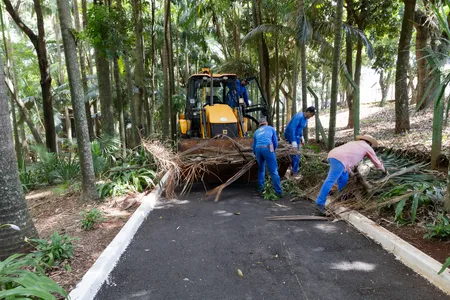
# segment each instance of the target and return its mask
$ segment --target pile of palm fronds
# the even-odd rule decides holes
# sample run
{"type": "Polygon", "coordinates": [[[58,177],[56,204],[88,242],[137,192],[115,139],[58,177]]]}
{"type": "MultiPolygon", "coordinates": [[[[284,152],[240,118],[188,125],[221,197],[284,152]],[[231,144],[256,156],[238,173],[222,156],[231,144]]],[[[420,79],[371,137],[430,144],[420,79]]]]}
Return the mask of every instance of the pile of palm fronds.
{"type": "MultiPolygon", "coordinates": [[[[222,182],[222,184],[214,189],[208,192],[207,196],[216,195],[216,201],[217,201],[223,189],[238,179],[249,171],[252,167],[256,165],[256,160],[251,148],[225,136],[217,136],[216,138],[207,140],[198,144],[190,149],[179,153],[175,153],[169,150],[160,141],[143,141],[143,145],[148,152],[155,158],[159,170],[163,172],[171,172],[166,187],[166,196],[171,197],[175,196],[175,189],[177,186],[181,188],[180,194],[184,194],[188,193],[195,182],[203,182],[205,177],[215,177],[216,181],[222,182]],[[222,181],[221,166],[231,166],[236,166],[231,177],[223,183],[222,181]],[[230,139],[232,147],[218,147],[213,143],[219,139],[230,139]]],[[[292,154],[292,148],[284,142],[280,142],[276,154],[278,159],[288,159],[290,154],[292,154]]]]}
{"type": "Polygon", "coordinates": [[[446,188],[446,179],[443,173],[430,170],[428,164],[419,159],[391,149],[381,149],[377,154],[390,174],[386,176],[377,170],[369,171],[375,169],[370,161],[366,160],[360,163],[357,167],[355,171],[356,176],[351,177],[347,186],[341,191],[335,195],[336,199],[332,204],[338,203],[352,209],[362,210],[367,212],[386,209],[393,209],[395,212],[395,221],[402,223],[414,223],[420,215],[424,219],[429,217],[429,207],[435,208],[441,206],[446,188]]]}

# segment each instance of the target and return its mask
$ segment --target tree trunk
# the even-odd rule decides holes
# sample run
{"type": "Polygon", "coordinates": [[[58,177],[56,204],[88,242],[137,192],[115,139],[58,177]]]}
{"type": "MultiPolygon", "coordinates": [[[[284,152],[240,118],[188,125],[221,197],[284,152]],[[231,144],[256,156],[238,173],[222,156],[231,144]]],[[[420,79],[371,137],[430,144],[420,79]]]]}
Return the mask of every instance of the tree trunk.
{"type": "Polygon", "coordinates": [[[114,137],[115,136],[113,107],[111,91],[110,72],[109,62],[107,58],[95,48],[95,56],[97,72],[98,84],[99,95],[101,111],[102,135],[106,135],[110,137],[114,137]]]}
{"type": "MultiPolygon", "coordinates": [[[[5,31],[3,17],[3,12],[0,6],[0,17],[2,33],[3,43],[4,41],[4,47],[6,62],[6,74],[12,79],[11,68],[14,68],[11,54],[13,53],[10,46],[10,39],[5,37],[5,31]]],[[[15,103],[14,96],[10,93],[10,100],[12,120],[14,137],[14,143],[16,156],[19,161],[22,157],[21,151],[21,147],[18,130],[16,115],[15,103]]],[[[14,82],[16,82],[16,78],[14,78],[14,82]]],[[[13,87],[16,89],[18,87],[13,87]]]]}
{"type": "Polygon", "coordinates": [[[88,128],[84,103],[84,98],[82,90],[82,85],[80,77],[80,71],[78,61],[76,42],[73,32],[69,3],[68,1],[57,1],[60,24],[64,47],[65,58],[70,87],[71,98],[74,115],[78,149],[82,178],[82,186],[83,192],[82,196],[85,201],[92,200],[98,198],[97,192],[95,186],[95,177],[88,128]]]}
{"type": "Polygon", "coordinates": [[[343,10],[343,0],[337,0],[337,13],[335,23],[335,35],[334,40],[333,59],[332,76],[331,99],[330,115],[329,126],[328,149],[330,150],[334,148],[335,144],[336,116],[337,110],[337,102],[339,87],[338,78],[339,80],[340,56],[341,40],[342,32],[343,10]]]}
{"type": "Polygon", "coordinates": [[[390,82],[392,74],[392,72],[393,71],[389,70],[386,78],[384,76],[384,70],[382,69],[381,68],[379,82],[381,90],[382,96],[382,98],[380,102],[380,107],[384,107],[384,106],[386,103],[389,90],[390,86],[390,82]]]}
{"type": "MultiPolygon", "coordinates": [[[[307,83],[306,62],[306,47],[305,43],[301,43],[300,46],[301,66],[301,71],[302,77],[301,75],[302,83],[302,108],[303,112],[306,112],[307,106],[307,83]]],[[[307,144],[309,138],[308,133],[308,127],[307,124],[303,130],[303,136],[307,144]]]]}
{"type": "Polygon", "coordinates": [[[170,0],[165,0],[164,5],[164,45],[162,51],[162,63],[164,79],[164,90],[163,99],[164,103],[163,112],[163,139],[169,139],[170,117],[170,91],[169,60],[169,46],[170,40],[169,29],[170,7],[170,0]]]}
{"type": "Polygon", "coordinates": [[[275,84],[275,92],[276,112],[276,131],[279,136],[280,132],[280,107],[279,86],[279,63],[278,42],[278,34],[276,34],[275,39],[275,71],[276,75],[275,84]]]}
{"type": "Polygon", "coordinates": [[[17,92],[15,91],[11,81],[7,78],[6,77],[5,82],[11,94],[14,98],[20,109],[23,114],[25,122],[26,122],[37,144],[43,144],[43,141],[40,136],[38,131],[35,126],[32,120],[28,110],[25,106],[25,105],[18,96],[17,92]]]}
{"type": "MultiPolygon", "coordinates": [[[[64,84],[64,73],[62,60],[62,56],[60,44],[60,31],[58,28],[57,23],[56,16],[54,16],[53,21],[54,30],[55,34],[55,39],[57,51],[58,64],[59,72],[59,78],[57,78],[57,82],[58,86],[64,84]]],[[[66,131],[66,135],[69,146],[73,143],[72,140],[72,129],[70,117],[68,103],[69,105],[68,101],[64,101],[64,114],[66,131]]]]}
{"type": "Polygon", "coordinates": [[[398,51],[398,55],[396,67],[395,92],[395,114],[396,118],[395,133],[402,133],[410,130],[410,126],[408,100],[408,88],[407,84],[409,59],[410,55],[410,45],[413,26],[412,22],[414,17],[414,13],[416,2],[416,0],[404,0],[405,6],[399,43],[398,51]]]}
{"type": "Polygon", "coordinates": [[[432,91],[429,92],[425,99],[424,98],[428,85],[432,81],[430,76],[431,71],[428,65],[426,57],[427,55],[425,49],[430,46],[430,31],[428,22],[429,22],[428,16],[420,10],[416,10],[414,14],[414,22],[413,24],[416,30],[416,58],[418,75],[417,86],[417,94],[415,100],[416,100],[415,104],[419,105],[419,110],[425,109],[432,101],[432,91]]]}
{"type": "MultiPolygon", "coordinates": [[[[272,119],[271,121],[272,113],[271,93],[270,84],[270,64],[268,48],[263,35],[261,33],[258,43],[258,48],[260,72],[261,87],[263,91],[265,98],[267,101],[268,116],[268,120],[269,124],[272,124],[272,119]]],[[[254,27],[255,28],[262,24],[261,9],[261,0],[253,0],[253,5],[254,27]]]]}
{"type": "MultiPolygon", "coordinates": [[[[78,40],[78,47],[80,64],[83,92],[84,98],[88,92],[88,88],[86,70],[86,65],[84,53],[84,44],[82,40],[78,40]]],[[[92,119],[89,99],[84,99],[83,97],[85,105],[86,117],[87,118],[90,141],[93,141],[95,138],[92,119]]],[[[81,30],[81,28],[79,15],[78,0],[73,0],[73,7],[75,24],[75,28],[79,33],[81,30]]],[[[85,29],[85,27],[82,28],[85,29]]]]}
{"type": "Polygon", "coordinates": [[[297,95],[298,75],[298,64],[299,52],[299,48],[300,47],[296,46],[295,51],[294,71],[293,80],[293,97],[292,101],[291,118],[297,113],[297,104],[296,106],[297,99],[297,95]]]}
{"type": "Polygon", "coordinates": [[[175,83],[174,68],[173,55],[174,57],[173,50],[172,25],[171,18],[171,5],[170,7],[171,2],[169,0],[168,15],[168,42],[167,46],[168,54],[168,63],[169,81],[170,85],[169,96],[170,107],[169,105],[170,113],[170,120],[171,136],[170,140],[175,142],[176,138],[176,113],[174,109],[175,107],[173,102],[174,100],[173,96],[175,93],[175,83]]]}
{"type": "MultiPolygon", "coordinates": [[[[355,64],[355,68],[354,81],[356,85],[353,89],[353,118],[354,136],[359,135],[360,125],[360,83],[361,79],[362,57],[362,51],[363,45],[360,39],[357,44],[357,50],[355,64]]],[[[364,31],[364,26],[361,26],[360,30],[364,31]]]]}
{"type": "Polygon", "coordinates": [[[241,56],[241,52],[240,45],[241,47],[240,32],[240,28],[241,28],[240,24],[240,20],[239,15],[236,11],[236,9],[233,5],[233,20],[234,18],[233,27],[233,34],[235,49],[235,58],[238,62],[239,61],[241,56]]]}
{"type": "Polygon", "coordinates": [[[144,91],[145,87],[144,82],[144,64],[143,43],[143,39],[142,4],[141,0],[133,0],[132,2],[133,6],[134,32],[136,40],[135,45],[135,57],[136,59],[134,73],[134,82],[138,90],[134,95],[135,109],[136,117],[137,124],[132,126],[138,126],[139,130],[142,130],[144,127],[143,115],[144,91]]]}
{"type": "Polygon", "coordinates": [[[131,129],[131,138],[129,139],[129,143],[128,147],[133,148],[140,144],[140,138],[138,129],[137,124],[137,116],[134,98],[134,92],[132,80],[131,68],[127,52],[124,56],[124,60],[126,76],[127,86],[127,92],[130,109],[131,129]]]}
{"type": "MultiPolygon", "coordinates": [[[[17,231],[5,228],[0,229],[0,260],[4,259],[11,254],[22,251],[28,244],[24,241],[25,237],[31,238],[37,236],[37,232],[29,214],[21,183],[19,179],[19,173],[17,159],[14,150],[8,106],[8,100],[5,83],[4,73],[0,71],[0,164],[3,168],[0,168],[0,224],[13,224],[19,226],[21,230],[17,231]]],[[[0,57],[0,69],[3,70],[3,65],[0,57]]]]}
{"type": "Polygon", "coordinates": [[[432,136],[431,164],[431,169],[438,170],[439,161],[441,157],[442,143],[443,116],[444,116],[445,97],[443,96],[438,103],[434,106],[432,136]]]}
{"type": "Polygon", "coordinates": [[[123,102],[121,84],[119,66],[118,61],[118,57],[114,58],[114,72],[116,88],[117,103],[119,119],[119,128],[120,138],[124,152],[125,154],[126,146],[126,141],[125,126],[124,115],[123,102]]]}
{"type": "MultiPolygon", "coordinates": [[[[347,34],[346,37],[346,61],[345,63],[348,71],[351,76],[353,73],[353,49],[352,38],[351,34],[347,34]]],[[[350,92],[352,88],[350,84],[346,95],[348,108],[349,112],[348,117],[348,121],[347,128],[350,128],[349,129],[354,127],[354,120],[353,118],[354,114],[353,107],[353,93],[350,92]]]]}
{"type": "MultiPolygon", "coordinates": [[[[152,9],[151,34],[152,38],[151,39],[152,43],[151,50],[151,84],[151,95],[150,110],[153,115],[155,108],[155,63],[156,59],[155,44],[155,0],[151,0],[152,9]]],[[[153,118],[150,119],[149,130],[149,134],[153,134],[154,130],[153,118]]],[[[186,77],[186,81],[187,83],[187,79],[186,77]]]]}
{"type": "Polygon", "coordinates": [[[36,15],[38,32],[38,36],[28,27],[23,22],[12,6],[9,0],[4,0],[6,9],[19,28],[28,36],[36,51],[38,59],[41,81],[40,81],[43,100],[44,121],[46,137],[46,144],[48,149],[53,152],[57,152],[56,141],[56,134],[54,122],[51,88],[51,76],[49,70],[49,63],[47,57],[44,23],[40,0],[34,0],[34,8],[36,15]]]}

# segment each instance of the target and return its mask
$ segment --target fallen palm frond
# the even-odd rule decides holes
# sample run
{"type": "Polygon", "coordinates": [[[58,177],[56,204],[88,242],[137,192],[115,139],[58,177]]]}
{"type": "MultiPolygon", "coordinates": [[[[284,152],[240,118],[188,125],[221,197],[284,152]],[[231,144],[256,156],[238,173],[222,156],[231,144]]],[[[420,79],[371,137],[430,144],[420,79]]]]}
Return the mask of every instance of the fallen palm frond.
{"type": "MultiPolygon", "coordinates": [[[[251,147],[250,139],[235,140],[223,135],[219,135],[214,138],[198,142],[194,140],[189,141],[191,147],[184,151],[178,153],[168,150],[160,141],[149,141],[143,140],[142,144],[147,151],[154,157],[159,171],[164,172],[170,171],[171,175],[168,179],[166,187],[166,195],[169,197],[175,197],[175,188],[179,186],[181,195],[188,193],[195,182],[215,181],[223,184],[208,192],[207,196],[216,195],[215,200],[217,202],[223,189],[249,172],[256,164],[256,160],[251,147]],[[223,171],[227,168],[227,172],[223,171]]],[[[292,153],[292,148],[284,142],[280,142],[276,153],[277,159],[288,161],[289,157],[292,153]]]]}
{"type": "Polygon", "coordinates": [[[408,155],[404,152],[383,149],[377,154],[382,161],[385,167],[390,173],[387,177],[377,170],[369,171],[374,168],[372,163],[367,160],[362,162],[357,166],[356,171],[357,176],[353,176],[345,188],[335,195],[335,200],[330,204],[332,208],[337,204],[352,209],[361,210],[367,212],[371,212],[392,207],[395,212],[395,221],[402,223],[415,223],[415,222],[420,213],[423,218],[429,218],[428,214],[425,209],[421,210],[421,207],[441,205],[446,185],[445,177],[440,172],[434,171],[428,169],[428,163],[424,163],[419,156],[408,155]]]}

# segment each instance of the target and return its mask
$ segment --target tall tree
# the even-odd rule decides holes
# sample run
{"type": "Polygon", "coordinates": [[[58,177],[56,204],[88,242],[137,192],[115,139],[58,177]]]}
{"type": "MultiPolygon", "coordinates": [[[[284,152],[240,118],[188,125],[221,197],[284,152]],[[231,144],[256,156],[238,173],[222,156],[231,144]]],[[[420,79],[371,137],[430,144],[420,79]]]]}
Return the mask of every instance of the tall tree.
{"type": "Polygon", "coordinates": [[[56,139],[56,134],[54,121],[52,96],[51,89],[51,83],[52,79],[50,73],[50,65],[47,56],[46,41],[45,36],[44,21],[41,4],[40,0],[34,0],[34,9],[36,14],[38,34],[36,35],[34,31],[29,28],[21,19],[17,12],[18,8],[14,8],[9,0],[4,0],[6,9],[19,28],[28,36],[36,51],[39,64],[39,69],[41,78],[40,82],[43,100],[44,122],[46,138],[46,145],[49,150],[53,152],[57,152],[56,139]]]}
{"type": "Polygon", "coordinates": [[[144,114],[143,105],[145,100],[144,97],[145,92],[144,75],[144,60],[143,37],[143,32],[142,9],[142,4],[141,0],[132,0],[133,8],[134,27],[135,39],[135,58],[134,81],[136,88],[137,86],[137,91],[134,95],[134,99],[135,111],[137,124],[133,124],[133,126],[138,126],[140,131],[144,126],[144,114]]]}
{"type": "Polygon", "coordinates": [[[112,98],[111,80],[110,77],[111,74],[110,65],[108,54],[113,48],[115,42],[113,38],[115,28],[110,27],[115,25],[111,21],[109,8],[97,1],[94,1],[94,7],[89,10],[89,21],[87,25],[87,32],[94,47],[95,63],[97,71],[98,89],[101,109],[102,131],[103,135],[114,137],[115,135],[114,122],[114,108],[112,98]]]}
{"type": "Polygon", "coordinates": [[[77,53],[77,49],[75,37],[73,34],[74,29],[72,23],[70,12],[69,0],[58,0],[57,3],[65,56],[66,65],[69,81],[71,98],[73,107],[76,126],[78,153],[79,155],[82,178],[83,200],[92,200],[97,198],[97,192],[95,186],[95,179],[92,156],[84,100],[77,53]]]}
{"type": "Polygon", "coordinates": [[[413,25],[414,13],[416,4],[416,0],[403,0],[405,6],[399,43],[396,69],[395,86],[395,117],[396,115],[395,133],[402,133],[410,130],[410,126],[408,100],[408,87],[407,83],[408,75],[408,69],[410,54],[410,47],[413,25]]]}
{"type": "MultiPolygon", "coordinates": [[[[155,64],[156,60],[155,43],[155,0],[151,0],[151,13],[152,17],[151,26],[151,93],[150,112],[152,112],[153,113],[155,105],[155,64]]],[[[149,130],[149,134],[152,134],[154,129],[154,123],[153,118],[150,118],[149,130]]]]}
{"type": "MultiPolygon", "coordinates": [[[[16,115],[15,102],[14,95],[11,93],[10,101],[12,118],[14,137],[14,143],[17,159],[21,159],[22,156],[21,151],[21,145],[18,131],[18,127],[16,115]]],[[[10,59],[11,49],[9,39],[7,41],[5,34],[5,29],[3,17],[3,11],[0,4],[0,16],[2,35],[3,40],[4,50],[6,61],[6,73],[8,77],[12,78],[11,72],[11,68],[13,63],[10,59]]]]}
{"type": "MultiPolygon", "coordinates": [[[[119,64],[119,57],[120,51],[116,51],[113,59],[114,69],[115,86],[117,105],[117,111],[119,119],[119,134],[123,150],[126,151],[126,134],[124,114],[124,106],[122,94],[122,88],[120,75],[119,64]]],[[[116,4],[119,15],[122,15],[122,5],[121,0],[116,0],[116,4]]],[[[118,26],[123,26],[122,21],[118,26]]]]}
{"type": "MultiPolygon", "coordinates": [[[[79,57],[83,90],[84,97],[88,94],[88,87],[86,69],[86,64],[84,50],[85,46],[82,40],[77,41],[79,57]]],[[[89,136],[91,141],[93,141],[95,137],[93,126],[93,120],[92,122],[90,103],[89,99],[84,99],[85,103],[85,108],[88,125],[89,136]]],[[[78,32],[82,31],[79,14],[78,0],[73,0],[73,11],[75,24],[75,28],[78,32]]],[[[83,25],[83,29],[85,29],[85,25],[83,25]]]]}
{"type": "MultiPolygon", "coordinates": [[[[268,103],[267,103],[269,115],[269,123],[273,122],[271,121],[272,112],[271,94],[270,83],[270,70],[269,53],[267,45],[263,34],[260,34],[260,37],[258,41],[258,56],[259,60],[260,74],[261,86],[265,97],[268,103]]],[[[252,0],[253,6],[253,23],[255,29],[262,24],[261,7],[261,0],[252,0]]]]}
{"type": "MultiPolygon", "coordinates": [[[[306,62],[306,34],[303,34],[304,38],[299,39],[300,54],[301,74],[302,101],[302,108],[303,112],[306,112],[307,106],[307,72],[306,67],[307,69],[306,62]]],[[[304,0],[299,0],[298,15],[299,13],[298,19],[299,23],[298,27],[302,29],[307,27],[306,20],[306,16],[304,6],[304,0]]],[[[306,125],[303,131],[303,136],[306,142],[309,140],[308,134],[308,128],[306,125]]]]}
{"type": "MultiPolygon", "coordinates": [[[[10,120],[8,105],[8,98],[6,90],[4,73],[0,71],[0,164],[3,168],[0,168],[0,224],[13,224],[20,227],[21,231],[14,231],[11,229],[4,229],[0,230],[0,260],[15,252],[22,250],[27,244],[24,239],[26,237],[36,237],[37,233],[31,218],[29,214],[21,183],[19,179],[19,174],[17,160],[14,149],[14,145],[11,133],[12,131],[10,120]]],[[[0,70],[3,70],[3,64],[0,57],[0,70]]]]}
{"type": "Polygon", "coordinates": [[[162,61],[164,80],[164,90],[163,99],[164,103],[163,110],[163,136],[165,139],[169,139],[170,117],[170,89],[171,91],[169,71],[170,67],[169,57],[170,53],[169,47],[170,39],[170,29],[169,25],[170,11],[170,0],[164,0],[164,45],[162,51],[162,61]]]}
{"type": "Polygon", "coordinates": [[[333,57],[331,97],[330,115],[329,126],[328,149],[334,148],[335,142],[336,121],[337,105],[337,101],[339,89],[339,83],[338,79],[340,66],[340,53],[342,34],[343,10],[343,0],[337,0],[336,9],[335,31],[334,42],[333,57]]]}
{"type": "MultiPolygon", "coordinates": [[[[53,26],[55,34],[55,39],[57,51],[58,67],[59,74],[56,78],[57,85],[59,86],[63,85],[65,80],[64,77],[64,70],[62,64],[63,64],[62,59],[62,53],[60,45],[60,30],[58,29],[57,20],[56,22],[57,17],[55,14],[52,19],[53,21],[53,26]]],[[[64,98],[63,102],[64,110],[64,114],[66,129],[67,140],[69,144],[72,144],[72,130],[71,121],[69,113],[69,106],[68,108],[69,103],[64,98]]]]}
{"type": "Polygon", "coordinates": [[[430,47],[431,33],[429,16],[421,10],[416,10],[414,14],[414,20],[413,24],[416,30],[416,52],[417,74],[417,85],[416,104],[420,104],[418,109],[423,110],[431,102],[432,98],[432,93],[426,94],[426,90],[431,79],[431,70],[427,62],[427,56],[426,49],[430,47]]]}

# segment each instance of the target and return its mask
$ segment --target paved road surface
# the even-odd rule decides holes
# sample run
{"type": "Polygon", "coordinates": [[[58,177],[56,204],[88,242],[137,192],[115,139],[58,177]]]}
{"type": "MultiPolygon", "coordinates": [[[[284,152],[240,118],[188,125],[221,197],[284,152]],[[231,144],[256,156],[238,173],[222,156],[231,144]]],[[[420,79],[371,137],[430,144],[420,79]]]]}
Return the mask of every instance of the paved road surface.
{"type": "Polygon", "coordinates": [[[277,202],[271,202],[255,196],[252,187],[240,185],[223,190],[221,202],[204,201],[204,189],[194,189],[190,195],[176,200],[162,202],[149,216],[138,231],[130,245],[97,296],[96,300],[218,299],[241,299],[245,300],[276,299],[310,300],[315,299],[448,299],[448,297],[371,241],[343,222],[303,221],[266,221],[263,217],[275,215],[315,214],[310,202],[305,201],[292,203],[287,199],[277,202]],[[243,278],[238,275],[238,268],[243,272],[243,278]]]}

